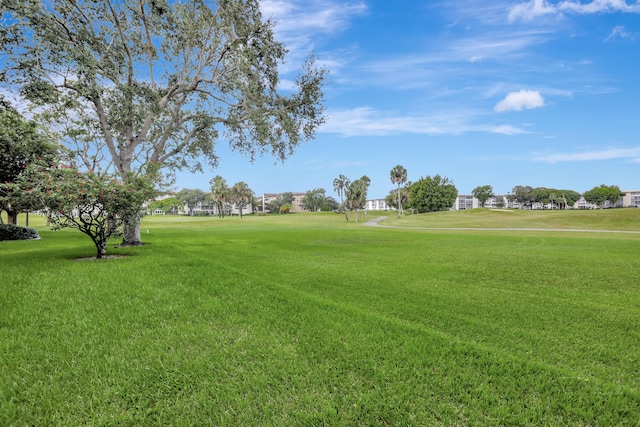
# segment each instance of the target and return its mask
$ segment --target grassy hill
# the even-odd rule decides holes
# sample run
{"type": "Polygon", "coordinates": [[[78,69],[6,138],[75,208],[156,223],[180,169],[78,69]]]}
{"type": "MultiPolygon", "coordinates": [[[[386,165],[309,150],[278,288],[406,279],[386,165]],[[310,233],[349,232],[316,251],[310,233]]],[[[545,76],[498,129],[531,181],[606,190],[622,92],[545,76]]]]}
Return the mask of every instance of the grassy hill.
{"type": "Polygon", "coordinates": [[[409,227],[478,228],[521,228],[564,229],[611,230],[625,230],[640,231],[640,209],[627,208],[625,209],[588,210],[534,210],[488,209],[474,209],[470,210],[437,212],[417,215],[407,214],[398,220],[395,213],[388,213],[388,219],[382,224],[409,227]]]}

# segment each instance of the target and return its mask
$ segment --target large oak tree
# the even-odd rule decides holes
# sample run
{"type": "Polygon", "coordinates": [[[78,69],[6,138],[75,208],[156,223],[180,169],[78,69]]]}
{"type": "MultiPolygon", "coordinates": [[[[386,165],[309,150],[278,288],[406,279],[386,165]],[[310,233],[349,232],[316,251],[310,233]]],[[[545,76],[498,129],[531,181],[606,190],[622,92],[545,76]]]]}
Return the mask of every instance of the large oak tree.
{"type": "MultiPolygon", "coordinates": [[[[53,124],[76,155],[77,167],[91,171],[114,172],[124,177],[131,172],[143,176],[151,165],[169,171],[180,169],[201,170],[203,162],[216,166],[215,142],[223,138],[234,149],[251,157],[268,153],[283,161],[303,141],[311,138],[323,120],[322,91],[326,73],[309,58],[297,77],[295,89],[282,91],[278,66],[283,63],[287,51],[284,45],[274,39],[272,22],[262,18],[258,0],[222,0],[207,2],[200,0],[50,0],[5,0],[0,3],[3,20],[0,37],[6,66],[0,80],[40,108],[40,118],[53,124]]],[[[127,223],[123,244],[140,244],[139,217],[134,215],[127,223]]]]}

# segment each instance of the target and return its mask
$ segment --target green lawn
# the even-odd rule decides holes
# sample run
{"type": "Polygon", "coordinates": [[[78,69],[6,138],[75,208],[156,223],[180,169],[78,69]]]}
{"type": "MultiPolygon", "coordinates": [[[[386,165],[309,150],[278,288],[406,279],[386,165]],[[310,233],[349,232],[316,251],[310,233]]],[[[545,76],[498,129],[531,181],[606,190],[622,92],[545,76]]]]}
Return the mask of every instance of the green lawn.
{"type": "Polygon", "coordinates": [[[92,241],[74,230],[48,231],[39,218],[32,217],[43,239],[38,241],[0,242],[0,426],[45,425],[161,425],[442,426],[495,425],[638,426],[640,414],[640,233],[527,231],[460,231],[423,229],[431,227],[550,228],[640,230],[640,208],[584,212],[496,212],[485,210],[407,216],[398,220],[392,212],[382,223],[404,228],[365,227],[334,213],[235,218],[147,217],[142,226],[144,248],[108,248],[108,253],[130,256],[100,261],[76,261],[95,254],[92,241]]]}

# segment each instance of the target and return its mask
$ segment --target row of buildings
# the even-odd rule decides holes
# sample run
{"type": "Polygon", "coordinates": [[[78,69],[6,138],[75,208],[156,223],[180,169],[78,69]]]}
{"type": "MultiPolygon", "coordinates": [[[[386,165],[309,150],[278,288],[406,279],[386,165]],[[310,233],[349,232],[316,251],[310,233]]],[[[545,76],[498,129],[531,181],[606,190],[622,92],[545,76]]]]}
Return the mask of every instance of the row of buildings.
{"type": "MultiPolygon", "coordinates": [[[[614,205],[606,201],[605,208],[622,207],[640,207],[640,190],[622,191],[625,195],[614,205]]],[[[191,215],[218,215],[217,208],[212,204],[204,202],[192,208],[185,206],[177,213],[191,215]]],[[[479,200],[471,195],[459,195],[450,210],[463,210],[479,208],[480,204],[479,200]]],[[[512,201],[506,196],[496,196],[485,202],[485,207],[497,209],[502,208],[521,208],[518,202],[512,201]]],[[[258,206],[246,205],[242,207],[243,214],[250,214],[256,211],[264,211],[266,206],[280,194],[268,193],[258,199],[258,206]]],[[[393,210],[387,204],[385,199],[372,199],[366,201],[365,210],[376,211],[382,211],[393,210]]],[[[294,199],[290,212],[303,212],[302,201],[306,193],[293,193],[294,199]]],[[[593,209],[598,208],[581,197],[571,209],[593,209]]],[[[239,206],[229,204],[224,207],[224,215],[237,215],[241,212],[239,206]]],[[[556,209],[559,205],[551,204],[544,205],[535,202],[530,208],[535,210],[542,209],[556,209]]],[[[162,210],[156,210],[153,214],[163,214],[162,210]]]]}
{"type": "MultiPolygon", "coordinates": [[[[640,190],[631,190],[627,191],[622,191],[625,195],[619,199],[617,203],[613,204],[609,202],[605,202],[605,208],[624,207],[640,207],[640,190]]],[[[463,210],[479,208],[480,204],[479,200],[471,195],[459,195],[450,210],[463,210]]],[[[494,196],[485,203],[485,207],[492,208],[521,208],[519,203],[511,200],[506,196],[494,196]]],[[[386,203],[385,199],[375,199],[367,201],[366,210],[392,210],[386,203]]],[[[588,202],[582,196],[571,209],[596,209],[596,206],[588,202]]],[[[544,209],[558,209],[559,205],[550,203],[545,205],[538,203],[533,203],[531,209],[535,210],[544,209]]]]}

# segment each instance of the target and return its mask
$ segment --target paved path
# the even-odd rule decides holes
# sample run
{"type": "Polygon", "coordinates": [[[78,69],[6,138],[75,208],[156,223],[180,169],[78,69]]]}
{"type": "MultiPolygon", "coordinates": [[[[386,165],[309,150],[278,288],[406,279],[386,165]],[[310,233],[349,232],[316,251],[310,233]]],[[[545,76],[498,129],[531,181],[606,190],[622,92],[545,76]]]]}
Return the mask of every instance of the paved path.
{"type": "Polygon", "coordinates": [[[456,231],[524,231],[557,232],[579,232],[584,233],[588,232],[593,233],[609,233],[632,234],[640,234],[640,231],[610,230],[584,229],[568,229],[546,228],[480,228],[462,227],[458,228],[432,227],[407,227],[384,225],[379,224],[379,222],[387,218],[386,216],[382,216],[370,220],[363,224],[366,226],[374,226],[386,228],[404,229],[431,230],[456,231]]]}
{"type": "MultiPolygon", "coordinates": [[[[363,225],[368,226],[380,226],[378,223],[383,220],[387,218],[386,216],[382,216],[370,220],[364,223],[363,225]]],[[[396,228],[395,226],[394,228],[396,228]]]]}

